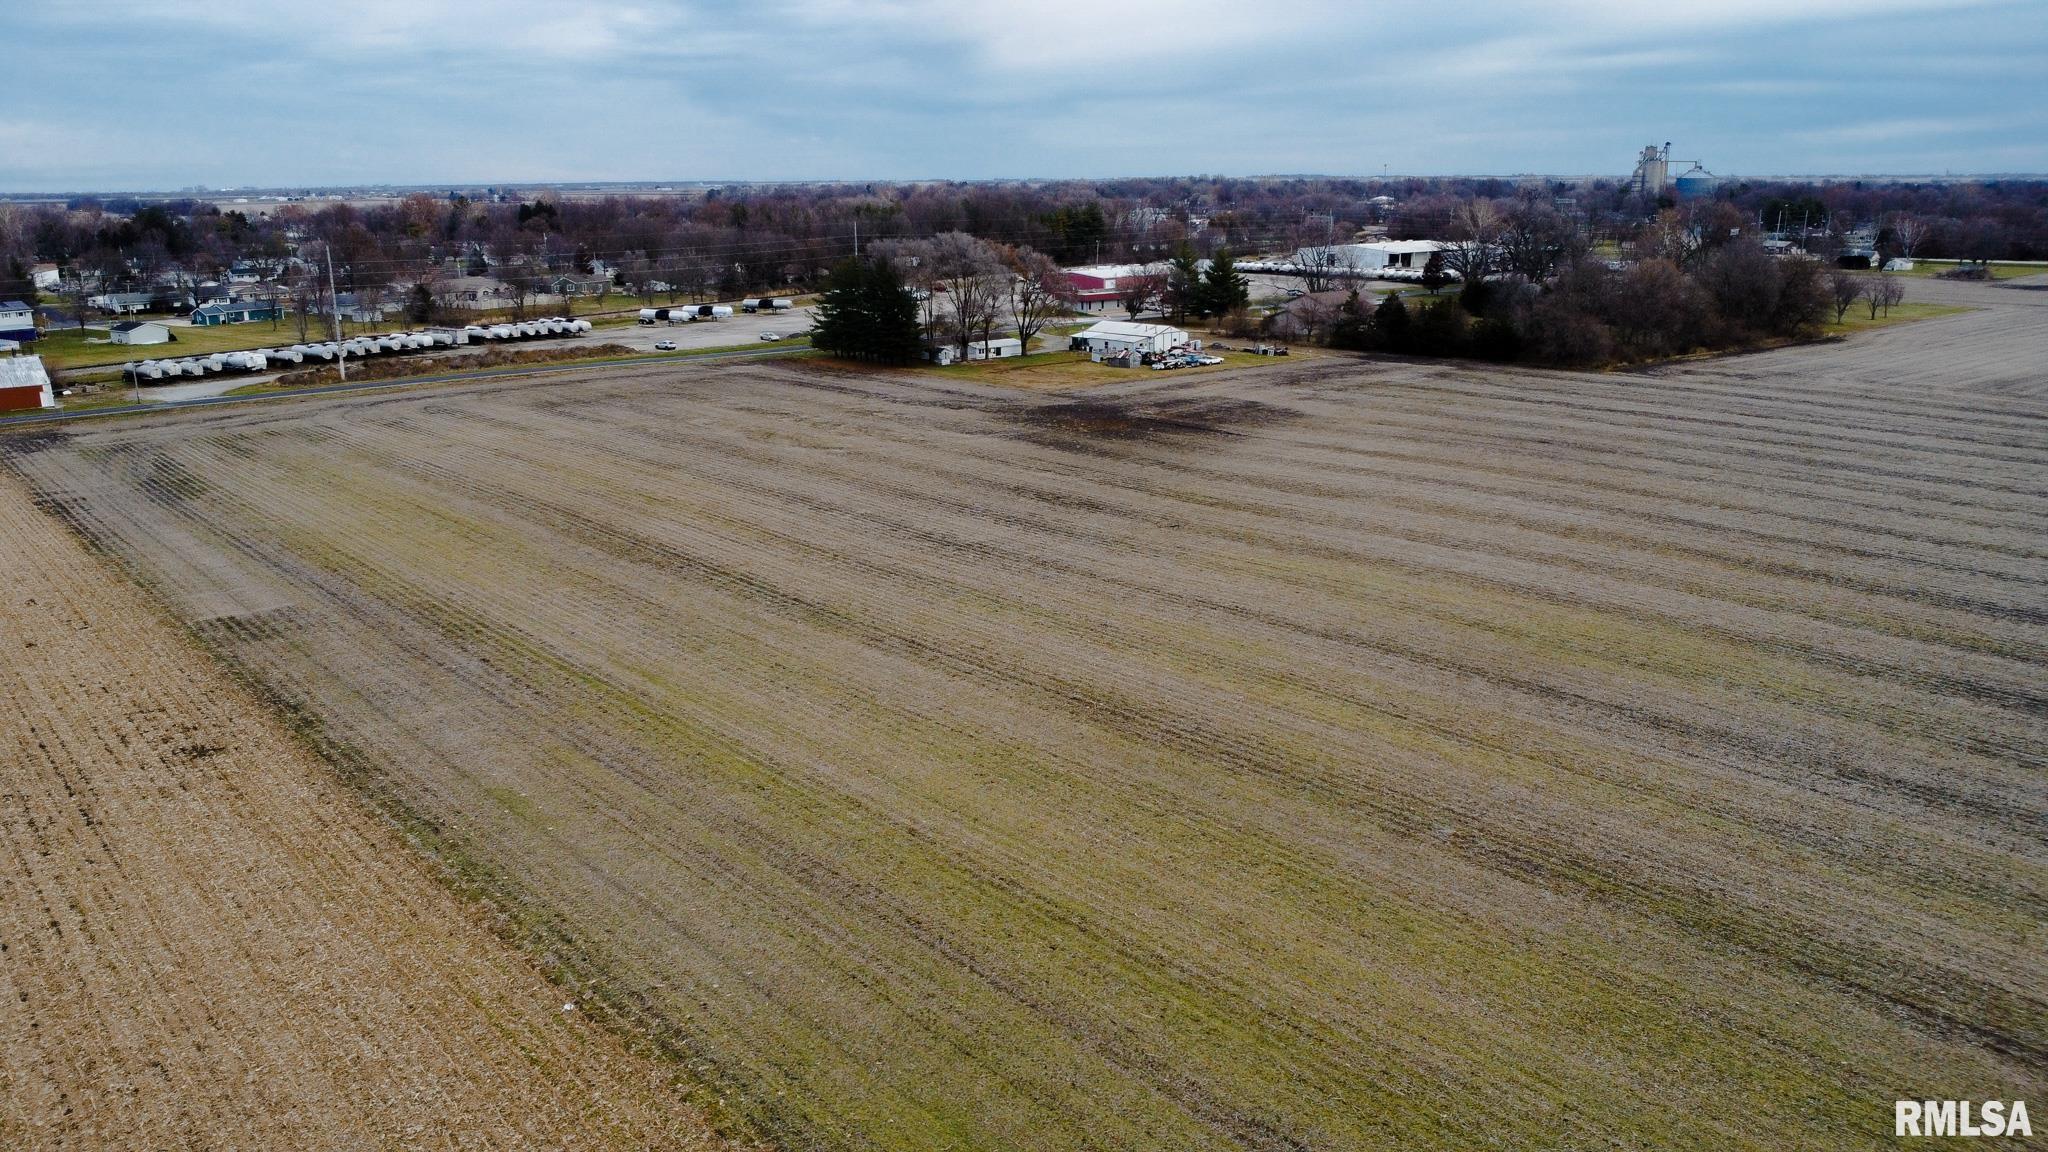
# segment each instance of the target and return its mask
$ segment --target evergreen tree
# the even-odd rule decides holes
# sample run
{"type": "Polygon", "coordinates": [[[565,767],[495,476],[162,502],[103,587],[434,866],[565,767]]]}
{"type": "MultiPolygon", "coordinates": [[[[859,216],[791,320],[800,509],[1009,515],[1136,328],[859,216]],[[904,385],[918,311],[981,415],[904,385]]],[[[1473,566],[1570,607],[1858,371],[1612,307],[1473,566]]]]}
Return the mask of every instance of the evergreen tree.
{"type": "Polygon", "coordinates": [[[1441,251],[1433,251],[1428,258],[1422,273],[1421,282],[1433,297],[1448,282],[1449,278],[1441,251]]]}
{"type": "Polygon", "coordinates": [[[434,309],[434,300],[431,290],[425,282],[415,284],[410,297],[407,310],[409,319],[419,324],[427,324],[433,319],[434,309]]]}
{"type": "Polygon", "coordinates": [[[1397,293],[1389,292],[1381,304],[1375,309],[1373,321],[1380,346],[1388,351],[1406,352],[1412,349],[1411,320],[1405,304],[1397,293]]]}
{"type": "Polygon", "coordinates": [[[1206,314],[1204,288],[1197,258],[1191,247],[1183,243],[1172,256],[1167,274],[1166,301],[1175,323],[1181,323],[1191,314],[1199,316],[1206,314]]]}
{"type": "Polygon", "coordinates": [[[893,265],[884,261],[876,261],[867,266],[865,275],[871,337],[869,347],[871,358],[882,363],[899,364],[915,361],[922,351],[923,341],[918,305],[893,265]]]}
{"type": "Polygon", "coordinates": [[[1235,261],[1228,248],[1224,247],[1217,250],[1206,273],[1201,288],[1201,312],[1210,315],[1226,315],[1238,308],[1248,305],[1250,297],[1249,281],[1235,270],[1235,261]]]}
{"type": "Polygon", "coordinates": [[[1370,313],[1355,287],[1349,292],[1330,331],[1330,343],[1333,347],[1352,350],[1365,350],[1370,347],[1373,333],[1370,313]]]}
{"type": "Polygon", "coordinates": [[[916,358],[923,344],[916,303],[893,268],[886,263],[848,259],[834,268],[827,281],[815,318],[812,339],[813,346],[838,357],[888,363],[908,363],[916,358]]]}

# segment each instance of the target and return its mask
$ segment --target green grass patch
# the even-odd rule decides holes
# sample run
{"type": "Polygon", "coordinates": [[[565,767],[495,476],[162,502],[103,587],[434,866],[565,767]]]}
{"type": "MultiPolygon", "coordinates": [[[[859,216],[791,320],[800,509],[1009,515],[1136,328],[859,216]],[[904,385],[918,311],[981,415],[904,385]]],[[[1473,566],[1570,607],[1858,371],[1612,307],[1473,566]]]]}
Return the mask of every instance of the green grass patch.
{"type": "MultiPolygon", "coordinates": [[[[106,329],[68,329],[46,333],[33,348],[53,371],[72,371],[94,367],[115,367],[130,361],[187,357],[266,347],[286,346],[299,342],[296,325],[288,321],[275,325],[263,322],[202,328],[173,326],[174,341],[163,344],[134,346],[109,343],[106,329]]],[[[364,326],[350,325],[350,335],[370,330],[364,326]]],[[[325,332],[309,339],[326,339],[325,332]]]]}
{"type": "Polygon", "coordinates": [[[1906,302],[1894,305],[1887,311],[1881,311],[1875,319],[1871,318],[1867,306],[1860,303],[1850,308],[1839,323],[1830,320],[1824,327],[1828,333],[1845,333],[1886,327],[1898,324],[1973,311],[1970,307],[1919,302],[1906,302]]]}
{"type": "MultiPolygon", "coordinates": [[[[922,370],[941,375],[1030,390],[1054,391],[1085,388],[1153,376],[1152,368],[1117,368],[1091,361],[1085,353],[1058,351],[998,360],[958,363],[943,367],[926,365],[922,370]]],[[[1241,352],[1211,352],[1224,360],[1224,364],[1172,370],[1179,373],[1213,371],[1225,368],[1288,362],[1241,352]]]]}
{"type": "MultiPolygon", "coordinates": [[[[414,383],[459,383],[482,376],[557,369],[645,363],[660,358],[688,359],[702,356],[754,350],[789,349],[794,357],[813,355],[807,335],[772,343],[761,341],[671,352],[634,353],[630,355],[604,355],[521,364],[517,363],[447,368],[437,366],[425,369],[416,375],[386,377],[374,382],[398,386],[414,383]]],[[[281,386],[274,381],[261,381],[235,388],[222,394],[231,397],[250,397],[298,391],[308,387],[322,387],[342,383],[338,378],[325,384],[298,384],[281,386]]]]}
{"type": "MultiPolygon", "coordinates": [[[[1994,279],[2006,279],[2025,276],[2048,275],[2048,264],[2027,264],[2004,262],[1992,262],[1988,266],[1994,279]]],[[[1957,262],[1917,260],[1912,269],[1892,274],[1898,275],[1927,278],[1937,277],[1942,273],[1969,266],[1957,262]]]]}

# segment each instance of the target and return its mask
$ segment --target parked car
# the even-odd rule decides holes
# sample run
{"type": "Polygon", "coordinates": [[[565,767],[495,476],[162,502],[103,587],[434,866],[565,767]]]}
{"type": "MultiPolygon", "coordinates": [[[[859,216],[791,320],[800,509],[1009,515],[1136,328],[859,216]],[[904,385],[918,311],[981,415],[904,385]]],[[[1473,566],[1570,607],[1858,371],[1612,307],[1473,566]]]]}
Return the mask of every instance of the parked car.
{"type": "Polygon", "coordinates": [[[781,340],[783,337],[778,333],[770,331],[761,333],[759,339],[763,341],[768,341],[772,342],[781,340]]]}
{"type": "Polygon", "coordinates": [[[677,350],[677,345],[674,341],[668,340],[657,341],[654,347],[659,351],[673,351],[677,350]]]}

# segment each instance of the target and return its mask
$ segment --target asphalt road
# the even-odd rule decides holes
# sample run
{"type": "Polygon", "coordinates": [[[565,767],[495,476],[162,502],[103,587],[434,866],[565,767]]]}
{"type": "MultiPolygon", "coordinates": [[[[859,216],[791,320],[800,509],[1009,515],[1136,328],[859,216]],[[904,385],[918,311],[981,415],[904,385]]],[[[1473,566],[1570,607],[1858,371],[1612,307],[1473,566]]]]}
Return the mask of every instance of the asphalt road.
{"type": "MultiPolygon", "coordinates": [[[[800,354],[809,350],[809,344],[764,344],[761,348],[685,355],[662,353],[606,361],[604,365],[580,364],[514,365],[497,368],[328,385],[241,396],[209,396],[165,402],[150,402],[72,412],[60,410],[0,418],[0,427],[66,421],[307,396],[460,381],[486,380],[497,377],[541,375],[586,370],[596,366],[686,363],[740,359],[761,359],[800,354]]],[[[236,381],[237,386],[261,381],[256,377],[236,381]]],[[[526,346],[546,343],[534,340],[526,346]]]]}

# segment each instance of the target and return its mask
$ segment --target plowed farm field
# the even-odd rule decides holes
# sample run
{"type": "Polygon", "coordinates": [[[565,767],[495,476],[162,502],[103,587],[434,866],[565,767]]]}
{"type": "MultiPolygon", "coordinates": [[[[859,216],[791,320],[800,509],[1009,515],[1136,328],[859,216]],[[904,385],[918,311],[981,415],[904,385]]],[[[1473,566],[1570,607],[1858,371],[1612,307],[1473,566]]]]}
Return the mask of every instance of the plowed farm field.
{"type": "Polygon", "coordinates": [[[1147,374],[1081,395],[1020,394],[945,378],[791,365],[671,366],[156,417],[0,440],[43,507],[124,568],[573,985],[658,1042],[711,1106],[791,1149],[1865,1148],[1890,1146],[1894,1098],[2048,1099],[2048,523],[2048,326],[2032,295],[1854,340],[1638,373],[1560,374],[1338,358],[1240,371],[1147,374]]]}
{"type": "Polygon", "coordinates": [[[720,1148],[670,1063],[634,1056],[578,1011],[562,1012],[563,995],[428,872],[402,839],[131,585],[36,508],[13,478],[0,477],[0,907],[0,1146],[14,1152],[45,1149],[720,1148]]]}

